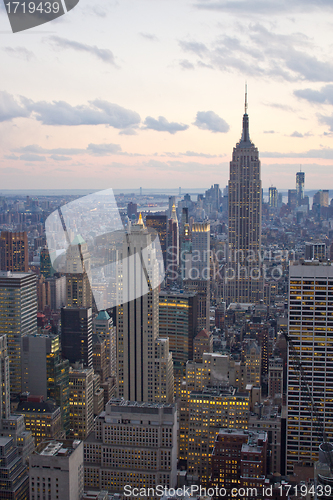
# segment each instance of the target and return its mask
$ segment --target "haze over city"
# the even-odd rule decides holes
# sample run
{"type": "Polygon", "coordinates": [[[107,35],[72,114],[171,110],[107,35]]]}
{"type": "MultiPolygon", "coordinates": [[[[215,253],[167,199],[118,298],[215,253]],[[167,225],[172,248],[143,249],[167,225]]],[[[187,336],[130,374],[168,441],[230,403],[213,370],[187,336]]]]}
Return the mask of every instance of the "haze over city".
{"type": "Polygon", "coordinates": [[[329,0],[280,2],[205,0],[188,2],[139,0],[130,0],[102,2],[81,0],[78,6],[65,16],[47,25],[13,35],[1,3],[0,29],[2,40],[1,58],[0,117],[1,147],[0,169],[3,189],[48,189],[159,188],[178,188],[208,188],[212,183],[227,184],[232,149],[240,137],[244,104],[244,87],[247,80],[249,96],[250,135],[260,152],[263,187],[276,186],[279,190],[294,187],[296,171],[301,167],[306,174],[306,190],[332,187],[332,163],[333,97],[331,52],[332,4],[329,0]]]}

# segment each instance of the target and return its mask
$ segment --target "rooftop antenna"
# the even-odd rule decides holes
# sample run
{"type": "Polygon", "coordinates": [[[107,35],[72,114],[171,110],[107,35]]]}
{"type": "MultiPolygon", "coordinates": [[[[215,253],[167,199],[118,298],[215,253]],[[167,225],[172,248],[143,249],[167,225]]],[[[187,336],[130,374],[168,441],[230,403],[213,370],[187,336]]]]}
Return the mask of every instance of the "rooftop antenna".
{"type": "Polygon", "coordinates": [[[245,114],[247,114],[248,107],[247,96],[247,81],[245,84],[245,114]]]}

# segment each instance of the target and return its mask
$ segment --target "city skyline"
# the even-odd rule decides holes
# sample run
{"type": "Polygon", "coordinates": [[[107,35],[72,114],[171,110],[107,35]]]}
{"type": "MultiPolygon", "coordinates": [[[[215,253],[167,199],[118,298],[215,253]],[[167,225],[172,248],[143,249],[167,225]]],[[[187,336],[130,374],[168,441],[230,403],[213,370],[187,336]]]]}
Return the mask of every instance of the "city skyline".
{"type": "Polygon", "coordinates": [[[135,3],[127,0],[120,2],[95,2],[92,8],[82,1],[72,12],[44,27],[17,34],[10,33],[8,20],[1,3],[0,28],[3,45],[1,53],[3,76],[0,92],[0,123],[2,152],[0,167],[4,189],[123,188],[131,181],[131,187],[143,186],[147,188],[183,186],[190,188],[217,183],[227,185],[231,146],[240,138],[239,119],[242,110],[244,83],[248,81],[252,134],[261,153],[263,186],[287,189],[295,186],[295,175],[301,164],[306,176],[305,189],[321,189],[324,183],[333,186],[331,141],[333,126],[331,108],[333,66],[329,63],[330,47],[329,41],[332,4],[328,0],[297,2],[288,7],[286,3],[207,1],[183,3],[142,0],[135,3]]]}

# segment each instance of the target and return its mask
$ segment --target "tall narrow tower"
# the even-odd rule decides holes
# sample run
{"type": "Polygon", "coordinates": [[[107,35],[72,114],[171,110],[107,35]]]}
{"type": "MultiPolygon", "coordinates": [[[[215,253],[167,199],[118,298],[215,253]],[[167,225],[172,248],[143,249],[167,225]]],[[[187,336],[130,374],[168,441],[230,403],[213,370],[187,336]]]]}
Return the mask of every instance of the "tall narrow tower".
{"type": "Polygon", "coordinates": [[[230,163],[230,178],[228,186],[229,200],[229,250],[228,263],[225,274],[225,293],[228,303],[234,302],[243,303],[258,303],[263,295],[263,279],[261,261],[261,213],[262,191],[260,175],[259,151],[250,140],[249,131],[249,119],[247,111],[247,88],[245,94],[245,112],[243,116],[243,127],[241,139],[233,150],[232,159],[230,163]]]}

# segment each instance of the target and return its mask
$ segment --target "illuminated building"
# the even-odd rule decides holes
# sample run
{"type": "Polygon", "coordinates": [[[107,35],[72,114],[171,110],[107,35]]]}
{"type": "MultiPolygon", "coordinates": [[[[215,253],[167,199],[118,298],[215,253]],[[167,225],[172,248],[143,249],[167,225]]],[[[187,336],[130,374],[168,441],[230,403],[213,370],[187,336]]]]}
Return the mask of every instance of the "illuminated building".
{"type": "Polygon", "coordinates": [[[155,343],[155,402],[164,403],[174,403],[174,384],[173,361],[172,355],[169,351],[169,338],[158,338],[155,343]]]}
{"type": "Polygon", "coordinates": [[[30,462],[29,476],[30,490],[30,500],[58,500],[81,500],[83,493],[83,485],[84,481],[83,472],[83,443],[79,440],[53,440],[42,443],[31,457],[30,462]]]}
{"type": "Polygon", "coordinates": [[[269,206],[272,208],[277,208],[278,204],[278,192],[276,187],[269,187],[269,206]]]}
{"type": "Polygon", "coordinates": [[[62,359],[60,348],[60,342],[59,335],[55,335],[51,334],[29,335],[23,338],[22,375],[22,390],[31,394],[43,396],[45,401],[49,398],[54,400],[61,409],[62,417],[62,427],[67,433],[69,429],[69,361],[62,359]]]}
{"type": "Polygon", "coordinates": [[[0,473],[1,477],[0,486],[0,499],[25,500],[29,497],[29,477],[27,473],[27,468],[23,464],[22,459],[18,455],[18,450],[15,446],[13,438],[9,437],[0,437],[0,454],[1,458],[0,467],[0,473]]]}
{"type": "Polygon", "coordinates": [[[147,228],[151,228],[155,230],[158,234],[160,242],[163,258],[165,269],[167,265],[167,237],[168,219],[166,214],[159,215],[157,214],[147,214],[146,219],[146,224],[147,228]]]}
{"type": "Polygon", "coordinates": [[[259,345],[254,341],[249,340],[245,345],[244,354],[245,374],[246,384],[251,384],[255,386],[261,386],[261,351],[259,345]]]}
{"type": "Polygon", "coordinates": [[[230,390],[226,387],[225,389],[213,387],[207,387],[202,391],[192,391],[189,398],[189,421],[188,444],[188,475],[192,476],[193,481],[200,480],[201,485],[208,485],[211,471],[211,461],[210,457],[213,452],[216,436],[221,428],[247,429],[249,410],[249,393],[236,393],[236,389],[230,390]]]}
{"type": "MultiPolygon", "coordinates": [[[[291,265],[289,269],[289,335],[292,341],[306,376],[308,385],[321,417],[329,442],[333,439],[333,285],[333,268],[328,262],[323,264],[306,262],[307,263],[291,265]]],[[[287,457],[287,473],[292,474],[294,464],[302,462],[311,464],[318,459],[318,451],[323,438],[317,426],[317,421],[314,413],[309,406],[309,398],[305,389],[300,386],[299,374],[291,357],[291,353],[289,348],[287,386],[288,390],[287,457]]]]}
{"type": "Polygon", "coordinates": [[[54,271],[53,270],[49,251],[47,248],[43,248],[40,252],[40,273],[45,279],[48,278],[52,277],[54,271]]]}
{"type": "Polygon", "coordinates": [[[66,283],[67,305],[69,307],[92,307],[92,293],[89,281],[88,275],[90,271],[90,256],[86,242],[79,236],[77,236],[68,248],[66,254],[66,283]]]}
{"type": "Polygon", "coordinates": [[[12,394],[18,394],[22,393],[21,373],[22,339],[25,335],[37,333],[37,305],[36,274],[13,273],[9,272],[0,272],[0,335],[7,334],[7,341],[8,353],[10,361],[10,385],[12,394]]]}
{"type": "Polygon", "coordinates": [[[27,273],[29,269],[28,241],[26,232],[16,232],[2,231],[0,238],[0,260],[1,270],[4,271],[18,272],[27,273]]]}
{"type": "Polygon", "coordinates": [[[10,395],[9,372],[9,360],[7,348],[7,339],[6,335],[1,335],[0,338],[0,385],[1,389],[0,394],[0,429],[1,425],[2,419],[7,419],[10,414],[10,395]]]}
{"type": "Polygon", "coordinates": [[[100,376],[100,380],[102,383],[108,378],[109,374],[109,368],[107,360],[106,349],[106,342],[101,336],[97,334],[92,334],[92,350],[93,366],[94,372],[100,376]]]}
{"type": "Polygon", "coordinates": [[[266,469],[268,437],[266,432],[243,431],[228,429],[221,429],[217,435],[212,458],[212,485],[224,488],[230,493],[233,488],[237,489],[244,488],[245,495],[231,495],[237,498],[263,498],[263,488],[266,478],[266,469]],[[247,494],[248,488],[257,488],[256,494],[247,494]]]}
{"type": "Polygon", "coordinates": [[[177,217],[175,204],[173,204],[171,216],[168,220],[167,244],[166,265],[166,273],[168,277],[172,280],[177,280],[178,276],[179,258],[179,230],[178,221],[177,217]]]}
{"type": "Polygon", "coordinates": [[[213,352],[213,335],[208,331],[204,329],[199,332],[195,337],[193,343],[193,357],[194,361],[199,362],[203,362],[203,354],[213,352]]]}
{"type": "Polygon", "coordinates": [[[181,291],[161,291],[159,297],[159,337],[164,338],[169,338],[169,346],[174,362],[174,368],[176,373],[181,372],[182,375],[185,370],[186,361],[193,359],[193,340],[197,330],[197,303],[198,301],[196,293],[188,293],[181,291]]]}
{"type": "Polygon", "coordinates": [[[233,150],[232,159],[230,163],[230,178],[228,187],[229,219],[229,246],[228,265],[225,272],[226,298],[228,304],[233,302],[242,303],[258,303],[263,297],[263,282],[262,267],[260,259],[261,255],[261,218],[262,188],[260,176],[260,163],[258,150],[250,140],[249,131],[249,118],[247,112],[247,94],[246,92],[245,107],[245,112],[243,116],[243,124],[242,137],[233,150]]]}
{"type": "Polygon", "coordinates": [[[311,242],[305,244],[305,260],[325,260],[326,258],[326,244],[321,242],[311,242]]]}
{"type": "Polygon", "coordinates": [[[17,413],[22,414],[24,417],[25,425],[28,432],[29,430],[35,439],[35,443],[38,444],[47,439],[57,439],[63,437],[61,412],[61,408],[49,402],[43,402],[41,397],[39,401],[32,401],[32,399],[37,399],[32,396],[27,398],[27,401],[21,401],[18,406],[17,413]]]}
{"type": "Polygon", "coordinates": [[[177,412],[175,406],[169,404],[132,402],[121,399],[111,399],[106,406],[106,410],[95,419],[94,432],[84,441],[84,459],[85,489],[105,489],[112,493],[123,493],[125,485],[131,485],[132,488],[149,487],[153,488],[160,485],[170,488],[175,487],[177,482],[177,412]]]}
{"type": "Polygon", "coordinates": [[[94,417],[94,372],[92,368],[74,367],[76,368],[70,368],[69,375],[69,391],[70,413],[70,432],[73,438],[85,440],[93,429],[94,417]]]}
{"type": "Polygon", "coordinates": [[[62,353],[65,358],[69,360],[70,364],[78,362],[82,363],[88,367],[92,366],[92,309],[82,307],[78,308],[66,307],[61,309],[61,337],[62,353]]]}
{"type": "MultiPolygon", "coordinates": [[[[159,315],[159,291],[157,285],[159,277],[159,266],[155,248],[151,242],[151,237],[140,216],[138,224],[132,225],[130,232],[125,236],[118,264],[118,288],[117,331],[118,340],[117,344],[118,354],[117,359],[118,389],[118,396],[128,400],[143,402],[159,400],[160,391],[156,391],[155,362],[156,342],[158,341],[159,315]],[[139,254],[144,255],[145,266],[142,266],[139,254]],[[128,280],[135,281],[135,286],[127,286],[128,280]],[[140,291],[137,298],[135,290],[140,291]],[[142,290],[147,292],[141,295],[142,290]]],[[[165,393],[169,395],[169,388],[165,388],[165,393]]]]}

